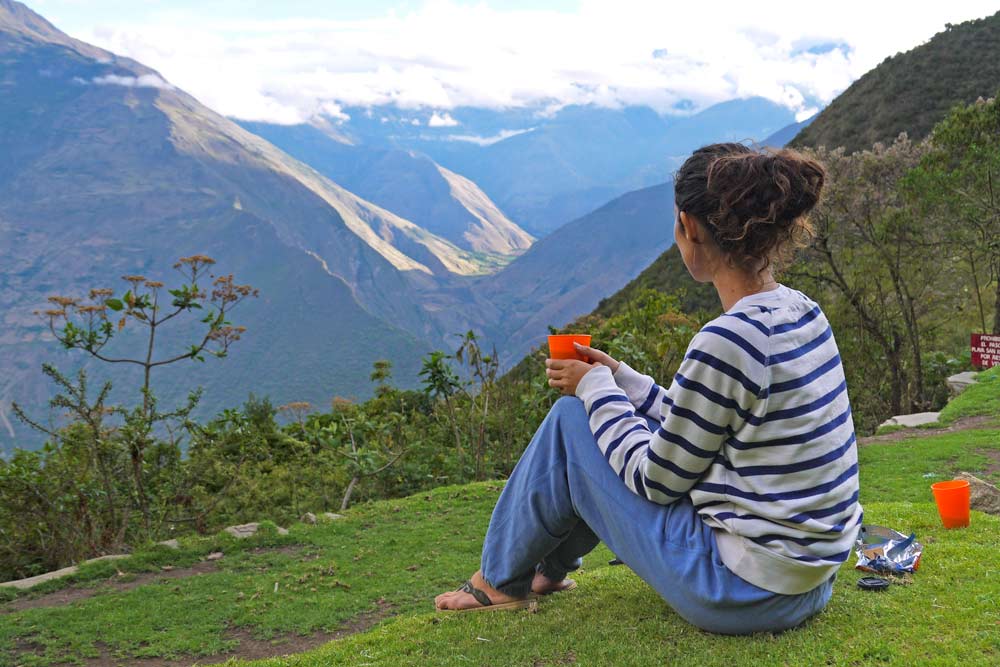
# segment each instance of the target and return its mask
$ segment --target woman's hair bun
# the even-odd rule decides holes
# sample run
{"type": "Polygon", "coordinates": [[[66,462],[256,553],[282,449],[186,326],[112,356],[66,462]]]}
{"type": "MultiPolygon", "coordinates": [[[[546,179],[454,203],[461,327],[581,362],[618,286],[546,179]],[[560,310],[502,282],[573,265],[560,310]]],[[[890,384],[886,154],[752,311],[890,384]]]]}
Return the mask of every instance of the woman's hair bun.
{"type": "Polygon", "coordinates": [[[806,216],[818,204],[825,181],[825,171],[821,164],[794,150],[758,151],[741,144],[708,145],[695,152],[682,166],[675,179],[675,200],[679,209],[693,215],[707,225],[714,239],[733,260],[747,267],[767,265],[802,236],[810,231],[806,216]]]}
{"type": "Polygon", "coordinates": [[[735,214],[749,221],[780,223],[790,223],[810,212],[817,205],[825,180],[825,172],[820,164],[795,151],[783,149],[775,152],[752,152],[720,156],[709,165],[706,186],[710,193],[718,197],[722,209],[730,215],[735,214]]]}

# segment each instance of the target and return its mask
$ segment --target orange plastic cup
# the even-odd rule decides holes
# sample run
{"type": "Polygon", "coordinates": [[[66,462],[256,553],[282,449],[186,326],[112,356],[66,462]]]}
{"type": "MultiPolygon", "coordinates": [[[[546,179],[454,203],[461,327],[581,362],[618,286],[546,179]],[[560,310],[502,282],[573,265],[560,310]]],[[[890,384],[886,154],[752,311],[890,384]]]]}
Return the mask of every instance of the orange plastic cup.
{"type": "Polygon", "coordinates": [[[931,487],[943,525],[947,529],[960,528],[969,526],[970,502],[970,483],[966,480],[952,480],[935,483],[931,487]]]}
{"type": "Polygon", "coordinates": [[[573,344],[575,342],[589,347],[591,342],[591,335],[583,334],[563,334],[559,335],[548,335],[548,341],[550,358],[555,359],[577,359],[583,361],[589,362],[589,359],[577,352],[573,344]]]}

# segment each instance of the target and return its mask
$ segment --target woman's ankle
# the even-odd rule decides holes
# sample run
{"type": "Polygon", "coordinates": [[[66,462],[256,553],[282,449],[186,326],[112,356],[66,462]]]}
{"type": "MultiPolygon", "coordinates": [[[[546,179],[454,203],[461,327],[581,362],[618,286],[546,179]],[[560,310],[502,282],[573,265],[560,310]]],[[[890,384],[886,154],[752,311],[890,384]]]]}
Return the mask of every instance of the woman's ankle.
{"type": "Polygon", "coordinates": [[[476,572],[471,580],[473,585],[481,589],[495,602],[501,602],[521,599],[526,598],[531,589],[531,582],[529,581],[526,586],[514,585],[508,585],[501,588],[493,585],[480,570],[476,572]]]}

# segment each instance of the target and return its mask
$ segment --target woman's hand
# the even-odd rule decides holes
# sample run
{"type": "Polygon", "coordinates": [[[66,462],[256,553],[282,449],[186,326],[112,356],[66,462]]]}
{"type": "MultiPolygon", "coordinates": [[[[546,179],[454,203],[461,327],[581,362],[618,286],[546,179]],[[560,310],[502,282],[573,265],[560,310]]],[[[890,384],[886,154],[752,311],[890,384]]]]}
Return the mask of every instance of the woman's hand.
{"type": "Polygon", "coordinates": [[[600,350],[577,343],[574,343],[575,348],[578,353],[586,357],[592,361],[608,367],[613,373],[617,372],[620,362],[614,359],[606,353],[600,350]]]}
{"type": "Polygon", "coordinates": [[[603,364],[597,363],[591,364],[575,359],[546,359],[546,372],[549,386],[559,389],[563,395],[575,395],[577,386],[585,374],[594,368],[603,364]]]}

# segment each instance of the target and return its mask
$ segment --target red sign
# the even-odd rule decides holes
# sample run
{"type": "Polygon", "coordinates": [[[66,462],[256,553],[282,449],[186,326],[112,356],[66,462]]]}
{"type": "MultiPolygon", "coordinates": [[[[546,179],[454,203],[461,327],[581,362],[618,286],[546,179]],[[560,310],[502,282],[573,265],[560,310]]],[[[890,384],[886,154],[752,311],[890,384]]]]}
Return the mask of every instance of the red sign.
{"type": "Polygon", "coordinates": [[[1000,335],[995,335],[979,334],[973,333],[971,336],[971,360],[973,365],[982,368],[990,368],[996,366],[1000,366],[1000,335]]]}

